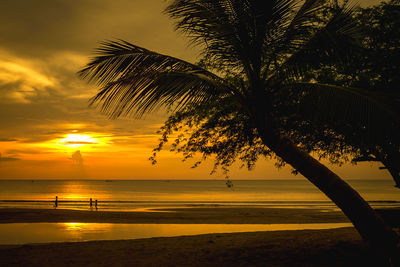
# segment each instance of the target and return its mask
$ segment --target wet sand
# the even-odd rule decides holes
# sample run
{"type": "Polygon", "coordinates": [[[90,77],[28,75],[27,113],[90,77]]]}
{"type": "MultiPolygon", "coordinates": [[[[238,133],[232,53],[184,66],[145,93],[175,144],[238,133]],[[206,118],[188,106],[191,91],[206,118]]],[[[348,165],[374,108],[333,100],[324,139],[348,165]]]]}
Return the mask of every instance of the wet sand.
{"type": "Polygon", "coordinates": [[[377,255],[373,253],[366,248],[353,228],[343,228],[330,230],[316,230],[261,232],[226,234],[214,234],[191,236],[129,240],[79,242],[69,243],[57,243],[15,246],[0,246],[0,266],[384,266],[377,255]]]}
{"type": "Polygon", "coordinates": [[[54,209],[0,209],[0,223],[37,222],[84,222],[88,223],[92,222],[113,223],[177,223],[188,224],[192,223],[211,224],[262,224],[285,223],[325,223],[348,222],[348,219],[340,212],[333,211],[325,212],[321,212],[317,210],[309,209],[264,208],[234,207],[200,207],[192,208],[158,209],[165,212],[128,212],[106,211],[90,211],[54,209]]]}
{"type": "MultiPolygon", "coordinates": [[[[261,232],[218,234],[124,240],[37,244],[0,246],[0,266],[385,266],[378,255],[368,249],[362,242],[354,228],[338,228],[340,229],[261,232]]],[[[247,224],[258,223],[262,224],[275,223],[322,223],[349,222],[341,212],[320,212],[315,210],[299,209],[250,208],[246,207],[239,208],[203,207],[201,208],[169,209],[168,212],[118,212],[30,209],[0,209],[0,223],[25,222],[93,222],[126,223],[240,223],[247,224]]],[[[398,225],[399,210],[382,211],[387,218],[394,218],[398,225]]]]}

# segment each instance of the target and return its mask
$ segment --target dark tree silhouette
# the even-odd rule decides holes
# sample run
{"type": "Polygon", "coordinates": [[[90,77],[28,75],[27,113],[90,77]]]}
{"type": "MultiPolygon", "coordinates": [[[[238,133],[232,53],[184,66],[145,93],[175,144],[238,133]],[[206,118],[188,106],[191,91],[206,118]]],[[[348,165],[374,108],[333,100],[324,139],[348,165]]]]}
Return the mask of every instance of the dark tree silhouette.
{"type": "MultiPolygon", "coordinates": [[[[363,34],[361,40],[359,49],[354,51],[346,62],[338,62],[334,65],[323,66],[318,69],[310,71],[303,77],[306,82],[312,80],[324,83],[334,84],[342,86],[362,88],[365,93],[385,104],[396,119],[392,121],[387,121],[384,113],[377,120],[382,120],[387,124],[391,124],[391,132],[380,131],[380,128],[374,129],[375,135],[369,136],[363,124],[355,128],[356,122],[348,126],[344,123],[340,125],[336,122],[330,127],[342,135],[341,141],[352,147],[351,151],[352,157],[348,158],[355,162],[366,161],[379,161],[385,166],[380,169],[387,169],[393,177],[396,187],[400,188],[400,137],[399,133],[400,103],[399,87],[400,83],[400,67],[398,63],[400,59],[400,1],[396,0],[386,1],[372,7],[358,8],[354,13],[355,21],[363,34]]],[[[332,148],[332,139],[319,136],[315,139],[328,141],[322,147],[332,148]]],[[[322,121],[314,121],[314,126],[321,127],[322,121]]],[[[334,155],[337,151],[333,149],[327,154],[334,155]]]]}
{"type": "MultiPolygon", "coordinates": [[[[329,99],[329,107],[340,109],[347,100],[352,102],[352,113],[367,123],[365,111],[356,107],[373,105],[366,96],[360,95],[358,90],[323,84],[301,82],[301,78],[309,69],[346,59],[357,32],[352,17],[352,10],[345,7],[337,8],[328,19],[321,19],[324,8],[328,6],[328,1],[316,0],[305,0],[300,6],[298,1],[286,0],[265,1],[261,0],[176,0],[171,2],[164,12],[177,21],[176,27],[190,38],[193,44],[198,44],[203,48],[206,64],[194,64],[142,48],[121,40],[106,42],[97,51],[98,55],[80,72],[81,76],[102,86],[100,91],[92,101],[99,104],[102,111],[112,117],[132,115],[138,117],[164,106],[171,107],[175,111],[164,127],[164,143],[177,125],[185,125],[193,130],[190,136],[181,138],[184,144],[179,148],[179,137],[174,146],[188,157],[198,150],[205,156],[217,154],[217,164],[226,167],[237,157],[251,164],[258,155],[274,155],[303,175],[329,197],[349,218],[364,240],[391,258],[398,254],[398,236],[348,184],[292,141],[284,126],[288,112],[304,93],[317,103],[299,112],[325,112],[323,100],[329,99]],[[212,62],[213,69],[205,69],[212,62]]],[[[336,114],[330,111],[331,117],[336,114]]]]}

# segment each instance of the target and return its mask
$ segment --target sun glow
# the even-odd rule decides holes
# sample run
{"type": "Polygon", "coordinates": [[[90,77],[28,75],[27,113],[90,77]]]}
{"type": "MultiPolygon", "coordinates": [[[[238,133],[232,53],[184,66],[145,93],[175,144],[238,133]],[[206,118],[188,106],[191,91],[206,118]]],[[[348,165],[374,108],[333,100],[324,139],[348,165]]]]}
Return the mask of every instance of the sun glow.
{"type": "Polygon", "coordinates": [[[67,134],[65,137],[65,138],[59,140],[59,144],[60,144],[71,147],[79,147],[84,145],[88,145],[97,144],[100,142],[96,139],[89,135],[73,134],[67,134]]]}
{"type": "Polygon", "coordinates": [[[51,149],[55,149],[58,151],[66,152],[70,154],[78,150],[85,152],[103,151],[107,147],[114,144],[112,136],[103,133],[81,132],[74,130],[48,142],[41,143],[41,146],[51,149]]]}

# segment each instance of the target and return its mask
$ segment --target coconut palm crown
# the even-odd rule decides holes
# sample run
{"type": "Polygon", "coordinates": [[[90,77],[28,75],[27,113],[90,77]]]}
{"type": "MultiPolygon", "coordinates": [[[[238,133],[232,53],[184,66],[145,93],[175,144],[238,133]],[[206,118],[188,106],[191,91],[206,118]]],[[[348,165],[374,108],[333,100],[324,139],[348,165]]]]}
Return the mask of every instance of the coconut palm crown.
{"type": "Polygon", "coordinates": [[[128,116],[140,117],[147,113],[165,106],[173,109],[174,113],[167,124],[171,126],[189,117],[192,123],[202,125],[205,132],[197,132],[198,142],[186,147],[190,150],[199,150],[208,154],[230,151],[255,149],[246,160],[252,163],[251,155],[273,153],[307,178],[339,206],[352,222],[363,238],[375,247],[379,247],[390,257],[396,254],[398,237],[349,185],[303,150],[285,134],[285,121],[295,116],[294,109],[302,113],[301,117],[318,114],[327,114],[334,119],[342,120],[349,115],[348,108],[353,106],[351,114],[359,114],[356,120],[365,125],[375,121],[372,116],[378,112],[364,112],[374,105],[374,110],[385,111],[385,107],[378,107],[371,101],[358,101],[363,97],[359,90],[321,84],[300,82],[304,73],[321,65],[332,64],[340,60],[345,60],[358,33],[352,18],[352,10],[344,6],[340,7],[329,1],[317,0],[294,1],[296,0],[172,0],[164,12],[176,21],[176,29],[184,33],[194,45],[199,45],[203,50],[204,64],[193,64],[177,58],[157,53],[121,40],[104,42],[97,50],[97,55],[79,73],[82,77],[97,83],[102,88],[92,101],[111,117],[128,116]],[[303,96],[312,96],[313,102],[305,101],[302,108],[296,108],[303,96]],[[329,17],[325,17],[327,8],[337,6],[329,17]],[[213,138],[213,131],[228,142],[213,138]],[[359,113],[356,108],[359,102],[364,108],[359,113]],[[214,140],[214,146],[208,146],[214,140]]]}

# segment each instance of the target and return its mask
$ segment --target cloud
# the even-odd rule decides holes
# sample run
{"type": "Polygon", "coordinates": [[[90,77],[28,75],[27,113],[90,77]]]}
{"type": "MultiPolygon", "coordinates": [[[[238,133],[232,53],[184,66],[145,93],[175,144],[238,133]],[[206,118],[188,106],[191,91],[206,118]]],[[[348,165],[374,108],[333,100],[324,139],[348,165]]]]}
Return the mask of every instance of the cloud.
{"type": "Polygon", "coordinates": [[[184,54],[191,55],[192,51],[186,48],[186,41],[173,31],[173,21],[161,13],[166,5],[166,1],[130,0],[107,1],[85,0],[74,1],[56,0],[42,0],[38,1],[26,0],[19,0],[15,1],[7,0],[2,2],[2,7],[0,11],[0,43],[18,54],[28,55],[38,57],[47,57],[60,51],[79,51],[85,53],[90,53],[98,42],[106,39],[119,38],[130,40],[139,45],[169,53],[175,52],[175,57],[184,54]]]}
{"type": "Polygon", "coordinates": [[[17,139],[13,138],[0,138],[0,142],[10,142],[17,141],[17,139]]]}
{"type": "Polygon", "coordinates": [[[40,154],[44,152],[38,150],[32,149],[10,149],[5,152],[8,154],[15,155],[26,154],[30,154],[34,155],[35,154],[40,154]]]}
{"type": "Polygon", "coordinates": [[[0,155],[0,162],[13,161],[21,160],[19,158],[7,157],[2,157],[1,152],[0,155]]]}
{"type": "Polygon", "coordinates": [[[5,157],[0,157],[0,162],[9,161],[14,161],[21,160],[19,158],[5,157]]]}
{"type": "Polygon", "coordinates": [[[81,153],[80,150],[78,150],[76,151],[72,154],[70,159],[74,162],[78,164],[79,165],[83,165],[83,161],[84,161],[81,153]]]}
{"type": "Polygon", "coordinates": [[[47,87],[54,86],[54,84],[49,77],[40,73],[29,66],[7,60],[5,60],[0,58],[0,92],[2,96],[1,102],[9,102],[28,103],[31,101],[28,99],[39,94],[39,91],[45,92],[47,87]]]}
{"type": "MultiPolygon", "coordinates": [[[[147,134],[156,132],[147,125],[165,120],[165,115],[159,115],[141,120],[134,121],[129,119],[109,120],[96,109],[88,107],[88,100],[97,92],[97,88],[88,84],[77,77],[76,72],[87,63],[94,48],[98,46],[99,42],[106,39],[122,38],[150,49],[182,58],[194,58],[193,49],[186,49],[186,42],[173,31],[173,22],[161,13],[166,4],[166,1],[129,0],[107,1],[83,0],[78,1],[48,0],[34,1],[28,0],[6,1],[2,2],[0,15],[0,136],[13,136],[20,144],[39,143],[59,138],[73,130],[59,124],[70,125],[80,123],[86,124],[78,131],[110,133],[120,136],[129,136],[133,134],[147,134]]],[[[3,142],[12,141],[5,137],[3,142]]]]}
{"type": "Polygon", "coordinates": [[[97,144],[97,142],[83,141],[67,141],[65,142],[64,143],[64,144],[71,145],[78,145],[93,144],[97,144]]]}

